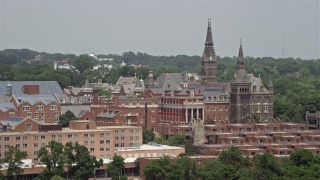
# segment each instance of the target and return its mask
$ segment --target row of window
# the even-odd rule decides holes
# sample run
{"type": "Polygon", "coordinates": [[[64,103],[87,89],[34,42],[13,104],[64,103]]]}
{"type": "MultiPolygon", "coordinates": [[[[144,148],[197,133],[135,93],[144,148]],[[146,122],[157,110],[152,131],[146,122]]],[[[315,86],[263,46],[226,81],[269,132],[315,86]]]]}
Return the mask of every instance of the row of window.
{"type": "MultiPolygon", "coordinates": [[[[229,111],[229,107],[227,106],[225,106],[224,109],[224,111],[229,111]]],[[[214,105],[212,108],[212,111],[217,111],[217,109],[214,105]]],[[[221,106],[219,106],[219,111],[223,111],[223,107],[221,106]]],[[[206,109],[208,111],[210,111],[210,107],[208,105],[206,109]]]]}
{"type": "MultiPolygon", "coordinates": [[[[43,111],[44,110],[44,106],[42,105],[37,105],[36,108],[37,111],[43,111]]],[[[30,111],[31,107],[30,109],[30,106],[29,106],[25,105],[27,106],[22,106],[22,111],[30,111]]],[[[50,110],[57,110],[57,105],[50,105],[50,110]]]]}

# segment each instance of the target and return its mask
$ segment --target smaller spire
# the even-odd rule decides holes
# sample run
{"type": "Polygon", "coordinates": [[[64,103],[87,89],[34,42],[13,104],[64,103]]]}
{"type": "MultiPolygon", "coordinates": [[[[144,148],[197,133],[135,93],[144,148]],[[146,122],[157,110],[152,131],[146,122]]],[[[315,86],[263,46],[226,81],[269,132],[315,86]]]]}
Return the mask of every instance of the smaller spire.
{"type": "Polygon", "coordinates": [[[268,87],[273,87],[273,84],[271,79],[269,79],[268,87]]]}
{"type": "Polygon", "coordinates": [[[240,39],[240,45],[238,57],[237,68],[240,69],[244,69],[244,58],[242,44],[242,39],[240,39]]]}

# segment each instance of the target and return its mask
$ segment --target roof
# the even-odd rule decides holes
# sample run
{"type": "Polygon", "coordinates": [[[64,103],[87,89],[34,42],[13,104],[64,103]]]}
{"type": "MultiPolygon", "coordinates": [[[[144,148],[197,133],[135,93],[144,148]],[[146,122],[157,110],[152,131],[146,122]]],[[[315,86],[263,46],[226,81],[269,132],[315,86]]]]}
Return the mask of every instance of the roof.
{"type": "Polygon", "coordinates": [[[120,111],[108,110],[104,110],[98,114],[97,117],[114,118],[119,112],[120,111]]]}
{"type": "Polygon", "coordinates": [[[16,108],[14,104],[10,102],[6,102],[4,103],[0,103],[0,111],[5,112],[6,112],[11,109],[15,109],[16,111],[16,108]]]}
{"type": "Polygon", "coordinates": [[[138,80],[137,77],[124,77],[120,76],[120,77],[117,82],[116,81],[115,87],[118,87],[119,85],[132,84],[136,84],[134,83],[138,80]]]}
{"type": "Polygon", "coordinates": [[[190,81],[188,76],[187,76],[182,73],[162,73],[157,80],[157,85],[159,88],[166,89],[179,89],[180,87],[180,83],[187,82],[189,82],[190,81]]]}
{"type": "Polygon", "coordinates": [[[36,103],[41,102],[46,105],[51,104],[49,103],[54,102],[59,103],[56,97],[52,94],[47,94],[49,95],[24,95],[16,96],[17,99],[19,103],[27,102],[31,104],[31,105],[35,105],[36,103]]]}
{"type": "Polygon", "coordinates": [[[12,86],[12,90],[13,94],[18,95],[25,95],[25,94],[22,90],[23,86],[26,85],[39,85],[39,94],[61,94],[62,92],[62,90],[60,86],[57,82],[58,81],[0,81],[0,95],[6,95],[6,86],[9,84],[13,85],[12,86]]]}

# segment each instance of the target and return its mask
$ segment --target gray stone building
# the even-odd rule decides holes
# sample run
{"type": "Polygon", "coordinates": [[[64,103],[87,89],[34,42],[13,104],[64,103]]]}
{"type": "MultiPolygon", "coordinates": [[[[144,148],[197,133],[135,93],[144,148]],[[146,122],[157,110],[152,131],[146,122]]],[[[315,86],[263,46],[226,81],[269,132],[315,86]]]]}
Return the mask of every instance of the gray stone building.
{"type": "Polygon", "coordinates": [[[264,122],[268,122],[273,121],[273,87],[271,79],[266,87],[264,86],[260,77],[256,77],[252,74],[248,74],[245,69],[244,62],[244,57],[243,52],[242,45],[240,45],[239,53],[237,63],[237,69],[232,80],[230,84],[231,89],[230,96],[230,103],[231,119],[230,119],[232,123],[244,123],[252,121],[264,122]]]}

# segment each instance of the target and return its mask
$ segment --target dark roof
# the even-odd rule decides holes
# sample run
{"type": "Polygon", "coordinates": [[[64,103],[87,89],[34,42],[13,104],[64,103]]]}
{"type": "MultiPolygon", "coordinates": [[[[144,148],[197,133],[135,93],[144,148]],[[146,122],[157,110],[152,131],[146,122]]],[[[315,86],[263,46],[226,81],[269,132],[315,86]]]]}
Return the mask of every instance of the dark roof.
{"type": "Polygon", "coordinates": [[[22,90],[23,86],[26,85],[39,85],[39,94],[53,94],[53,93],[57,94],[61,94],[62,92],[62,90],[60,86],[57,82],[58,81],[0,81],[0,95],[6,95],[6,86],[9,84],[13,85],[12,86],[12,90],[13,94],[18,95],[24,95],[24,93],[22,90]]]}
{"type": "Polygon", "coordinates": [[[46,105],[52,103],[50,102],[54,102],[59,103],[57,98],[52,94],[47,94],[49,95],[24,95],[16,96],[17,99],[19,103],[28,102],[32,105],[36,104],[37,102],[41,102],[46,105]]]}
{"type": "Polygon", "coordinates": [[[11,109],[15,109],[16,111],[16,108],[14,104],[10,102],[3,102],[5,103],[0,103],[0,111],[5,112],[6,112],[11,109]]]}

